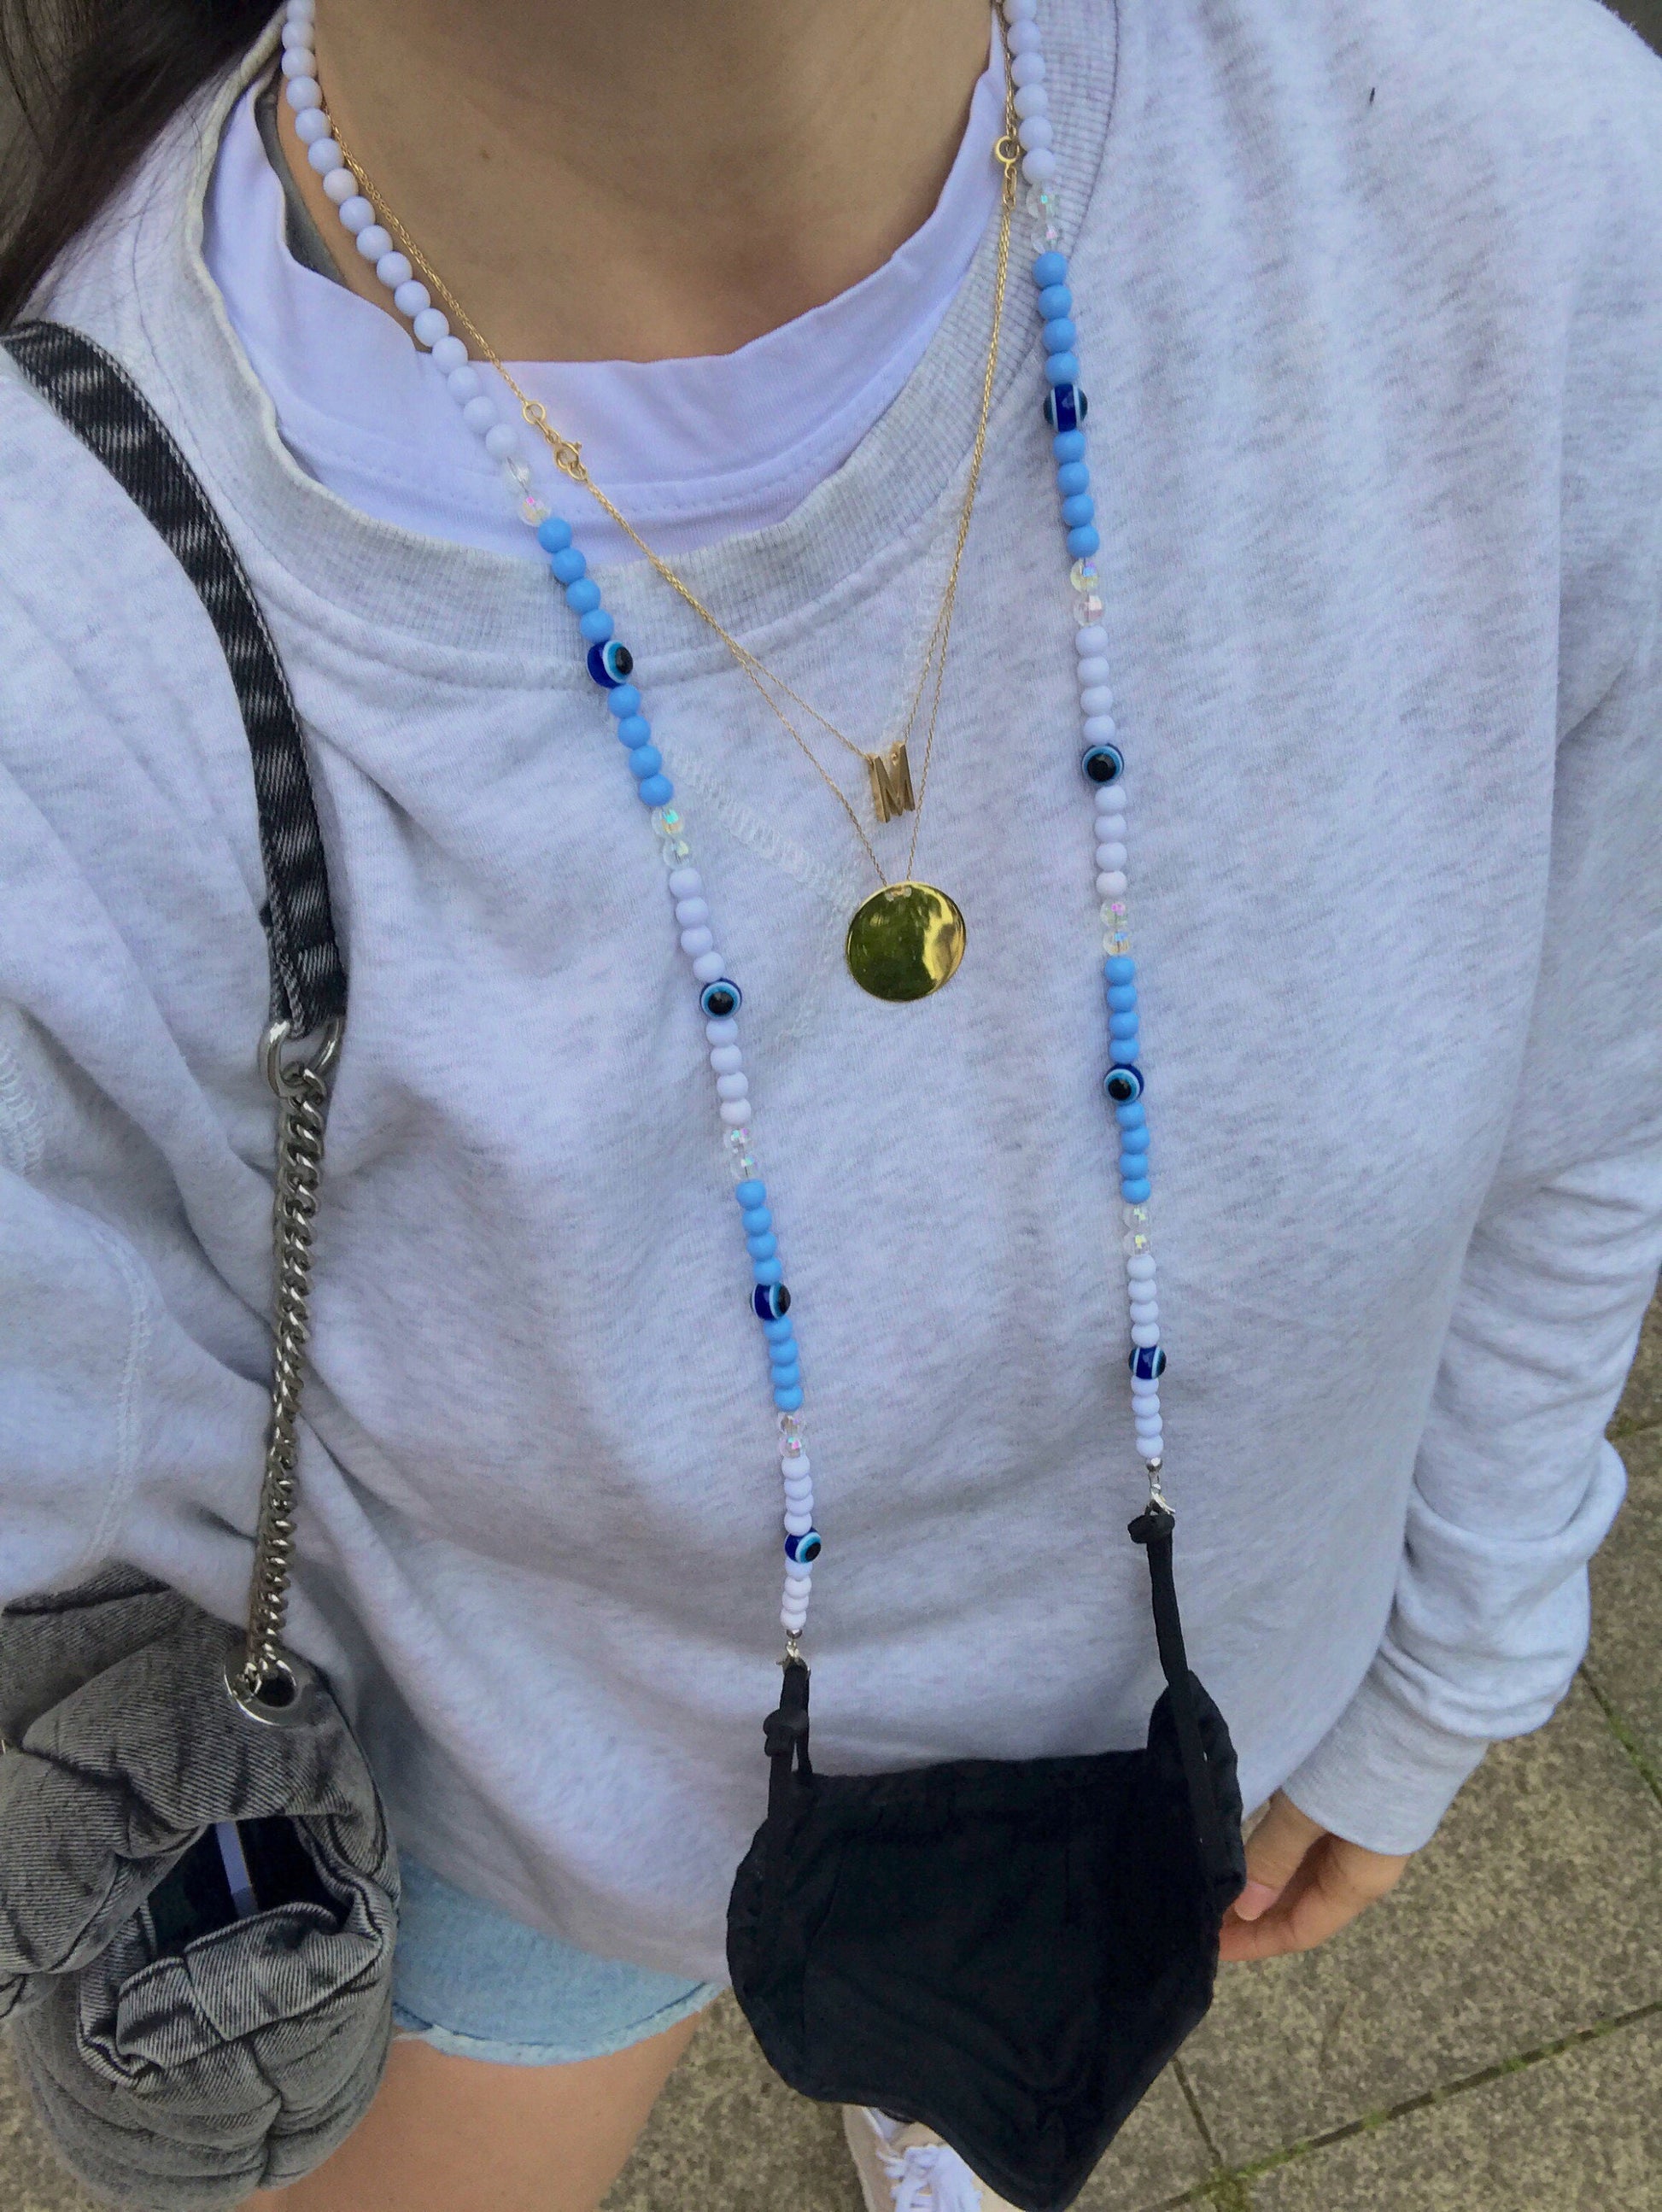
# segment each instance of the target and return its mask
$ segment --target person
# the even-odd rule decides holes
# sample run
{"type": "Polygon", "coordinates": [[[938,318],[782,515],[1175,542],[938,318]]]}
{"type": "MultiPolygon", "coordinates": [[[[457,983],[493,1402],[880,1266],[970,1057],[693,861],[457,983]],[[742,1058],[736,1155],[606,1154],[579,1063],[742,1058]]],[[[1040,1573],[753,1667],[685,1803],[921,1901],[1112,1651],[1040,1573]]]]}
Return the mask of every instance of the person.
{"type": "MultiPolygon", "coordinates": [[[[777,1688],[778,1454],[788,1478],[785,1629],[818,1668],[816,1756],[835,1771],[1141,1743],[1157,1664],[1126,1515],[1164,1484],[1191,1658],[1230,1723],[1256,1827],[1222,1956],[1248,1961],[1322,1942],[1391,1887],[1491,1742],[1543,1723],[1584,1649],[1588,1563],[1620,1504],[1622,1470],[1604,1438],[1662,1252],[1662,68],[1592,0],[1005,2],[867,0],[782,10],[754,0],[82,0],[39,112],[36,179],[0,261],[0,319],[68,322],[124,362],[180,442],[247,569],[303,716],[351,986],[329,1115],[291,1638],[347,1703],[392,1811],[406,1870],[393,2058],[370,2118],[288,2201],[295,2212],[590,2212],[724,1977],[722,1909],[767,1792],[758,1724],[777,1688]],[[861,965],[860,921],[907,882],[945,900],[861,965]],[[1010,126],[1020,140],[1007,280],[998,256],[1010,126]]],[[[262,860],[237,703],[194,593],[137,512],[8,362],[0,367],[0,1601],[126,1561],[234,1620],[245,1601],[268,1370],[271,1102],[253,1054],[267,994],[262,860]]],[[[996,2203],[926,2134],[855,2111],[849,2130],[871,2205],[996,2203]]]]}

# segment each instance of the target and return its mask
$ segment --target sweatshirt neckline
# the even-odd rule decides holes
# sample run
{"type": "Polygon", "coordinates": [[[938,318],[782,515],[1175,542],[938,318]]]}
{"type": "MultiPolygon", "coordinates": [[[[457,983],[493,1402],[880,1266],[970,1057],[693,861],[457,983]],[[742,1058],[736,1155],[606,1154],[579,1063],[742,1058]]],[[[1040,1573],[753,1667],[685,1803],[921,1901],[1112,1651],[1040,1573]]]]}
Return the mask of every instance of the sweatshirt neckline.
{"type": "MultiPolygon", "coordinates": [[[[272,58],[279,33],[275,21],[239,68],[222,79],[157,154],[143,181],[132,237],[133,298],[144,351],[174,401],[168,410],[214,496],[253,552],[263,586],[307,621],[341,617],[362,646],[396,659],[441,651],[501,659],[577,682],[563,611],[540,562],[432,538],[363,514],[310,477],[283,445],[272,406],[234,335],[202,252],[205,201],[222,133],[237,100],[272,58]]],[[[928,526],[969,462],[992,299],[997,229],[992,226],[917,368],[846,462],[784,520],[679,557],[677,570],[736,633],[781,641],[830,599],[842,597],[928,526]]],[[[1070,247],[1087,223],[1123,72],[1126,0],[1050,0],[1046,34],[1059,169],[1070,247]]],[[[593,571],[618,619],[680,675],[725,664],[726,653],[642,562],[597,566],[593,571]]],[[[995,439],[1008,429],[1014,404],[1032,398],[1038,331],[1026,313],[1026,220],[1019,207],[993,413],[995,439]]]]}

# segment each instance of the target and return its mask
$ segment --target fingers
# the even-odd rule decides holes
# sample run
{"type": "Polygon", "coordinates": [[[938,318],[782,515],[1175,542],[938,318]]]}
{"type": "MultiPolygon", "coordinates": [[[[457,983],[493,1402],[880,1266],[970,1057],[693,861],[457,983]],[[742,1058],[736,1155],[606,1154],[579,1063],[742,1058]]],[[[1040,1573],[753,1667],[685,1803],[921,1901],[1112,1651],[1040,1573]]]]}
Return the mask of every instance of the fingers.
{"type": "Polygon", "coordinates": [[[1220,1955],[1229,1961],[1253,1960],[1311,1949],[1327,1941],[1396,1885],[1408,1863],[1408,1857],[1373,1852],[1342,1838],[1322,1833],[1303,1863],[1285,1885],[1275,1904],[1254,1918],[1227,1917],[1220,1955]]]}
{"type": "Polygon", "coordinates": [[[1249,1840],[1246,1851],[1247,1884],[1233,1908],[1237,1918],[1253,1922],[1275,1902],[1310,1850],[1326,1832],[1279,1791],[1249,1840]]]}

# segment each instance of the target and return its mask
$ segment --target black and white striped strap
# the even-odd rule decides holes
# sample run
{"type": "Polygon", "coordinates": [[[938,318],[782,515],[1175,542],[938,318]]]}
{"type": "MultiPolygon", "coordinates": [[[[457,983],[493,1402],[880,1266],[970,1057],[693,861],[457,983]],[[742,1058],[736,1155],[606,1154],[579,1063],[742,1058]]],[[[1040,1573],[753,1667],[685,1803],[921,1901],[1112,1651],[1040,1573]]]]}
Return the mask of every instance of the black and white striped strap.
{"type": "Polygon", "coordinates": [[[222,645],[242,715],[250,749],[268,901],[274,1012],[296,1037],[310,1036],[344,1015],[348,984],[334,930],[326,860],[298,717],[273,641],[238,557],[197,477],[166,427],[123,367],[97,343],[63,325],[37,321],[16,326],[0,339],[22,372],[135,501],[175,556],[198,592],[222,645]]]}

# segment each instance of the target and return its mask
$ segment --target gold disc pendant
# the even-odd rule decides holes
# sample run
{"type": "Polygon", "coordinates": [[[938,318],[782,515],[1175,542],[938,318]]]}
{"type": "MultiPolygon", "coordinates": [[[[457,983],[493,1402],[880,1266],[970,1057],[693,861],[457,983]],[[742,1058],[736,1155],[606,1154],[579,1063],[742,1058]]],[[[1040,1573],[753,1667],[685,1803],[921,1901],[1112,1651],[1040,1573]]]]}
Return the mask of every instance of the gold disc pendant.
{"type": "Polygon", "coordinates": [[[967,933],[962,912],[947,894],[926,884],[907,881],[885,886],[856,908],[846,934],[845,957],[850,974],[863,990],[884,1001],[906,1002],[930,995],[951,979],[962,960],[967,933]]]}

